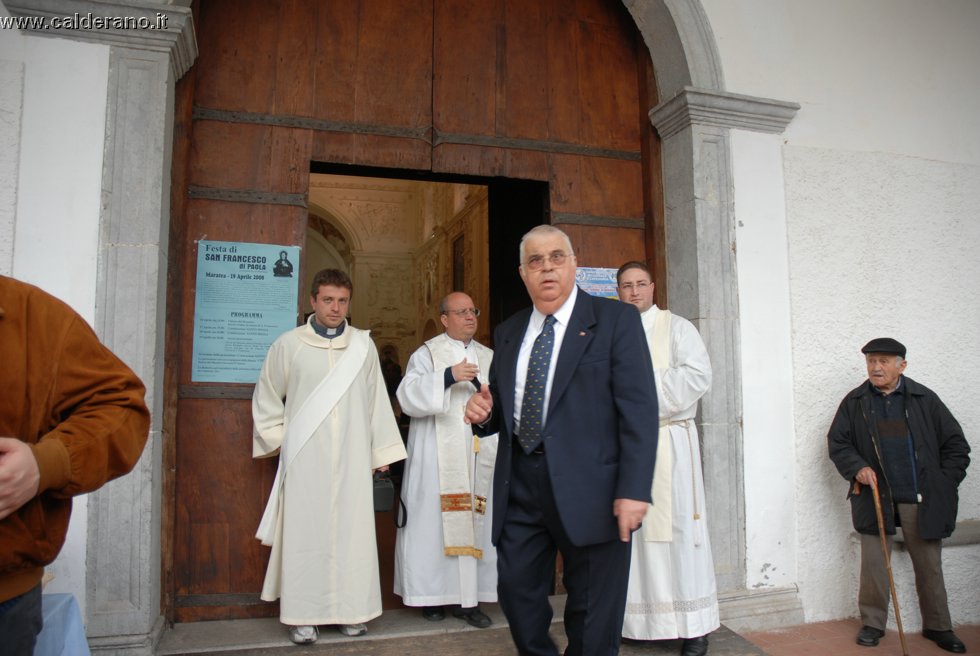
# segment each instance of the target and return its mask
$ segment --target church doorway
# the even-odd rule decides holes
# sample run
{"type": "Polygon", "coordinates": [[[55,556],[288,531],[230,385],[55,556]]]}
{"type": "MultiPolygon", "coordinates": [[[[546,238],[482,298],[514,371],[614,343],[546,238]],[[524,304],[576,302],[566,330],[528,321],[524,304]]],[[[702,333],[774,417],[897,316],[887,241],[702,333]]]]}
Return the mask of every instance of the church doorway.
{"type": "MultiPolygon", "coordinates": [[[[209,242],[261,245],[278,257],[281,250],[307,254],[293,266],[306,281],[311,260],[350,266],[356,288],[352,322],[377,331],[379,348],[394,346],[401,363],[439,321],[431,313],[443,290],[472,284],[488,314],[480,332],[487,341],[495,324],[528,302],[517,272],[517,240],[532,225],[549,221],[570,234],[581,266],[614,268],[632,258],[663,266],[663,222],[658,141],[646,113],[658,103],[649,54],[625,6],[603,0],[545,0],[535,3],[378,0],[339,3],[299,2],[279,7],[260,0],[201,0],[193,5],[200,53],[197,63],[178,85],[168,297],[167,413],[164,422],[165,515],[162,530],[164,613],[177,622],[275,615],[277,607],[258,600],[268,552],[252,537],[275,474],[274,460],[251,460],[251,382],[196,379],[194,347],[201,248],[209,242]],[[384,181],[377,194],[405,194],[409,183],[450,184],[453,191],[420,190],[452,208],[446,227],[424,222],[413,252],[398,252],[392,241],[403,226],[379,208],[354,215],[354,199],[320,200],[318,184],[334,185],[342,174],[384,181]],[[469,220],[481,202],[486,204],[485,241],[452,231],[469,220]],[[430,254],[427,229],[437,238],[430,254]]],[[[294,292],[296,322],[307,312],[309,290],[299,281],[294,292]]]]}
{"type": "MultiPolygon", "coordinates": [[[[310,213],[306,240],[301,259],[301,288],[306,294],[315,272],[323,268],[338,268],[351,275],[355,290],[351,308],[351,325],[369,330],[382,360],[394,412],[406,441],[410,419],[402,414],[393,394],[413,352],[425,341],[443,331],[438,312],[441,299],[451,291],[465,291],[482,311],[475,340],[491,347],[495,324],[528,303],[526,293],[517,273],[519,239],[534,225],[548,222],[547,183],[457,176],[437,176],[423,172],[408,172],[313,163],[310,179],[309,204],[310,213]]],[[[401,607],[401,600],[393,592],[394,547],[396,532],[394,517],[386,513],[375,518],[384,609],[401,607]]],[[[404,463],[398,463],[391,468],[397,489],[404,463]]]]}

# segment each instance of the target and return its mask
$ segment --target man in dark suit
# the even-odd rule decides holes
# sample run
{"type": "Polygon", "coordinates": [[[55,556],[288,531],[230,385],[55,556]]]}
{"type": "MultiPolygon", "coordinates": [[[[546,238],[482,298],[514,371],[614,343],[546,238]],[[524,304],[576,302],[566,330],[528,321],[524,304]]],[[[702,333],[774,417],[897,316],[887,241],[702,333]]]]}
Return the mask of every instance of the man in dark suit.
{"type": "Polygon", "coordinates": [[[498,552],[498,596],[520,655],[555,656],[559,652],[548,634],[552,613],[548,600],[557,551],[562,554],[567,595],[564,619],[568,639],[567,656],[613,655],[618,654],[630,563],[630,534],[639,527],[649,503],[656,449],[657,401],[650,355],[636,307],[612,300],[589,296],[575,286],[576,259],[566,233],[545,224],[530,230],[521,240],[519,270],[534,306],[507,319],[495,330],[495,356],[486,385],[469,399],[465,415],[481,434],[501,433],[494,480],[493,540],[498,552]]]}

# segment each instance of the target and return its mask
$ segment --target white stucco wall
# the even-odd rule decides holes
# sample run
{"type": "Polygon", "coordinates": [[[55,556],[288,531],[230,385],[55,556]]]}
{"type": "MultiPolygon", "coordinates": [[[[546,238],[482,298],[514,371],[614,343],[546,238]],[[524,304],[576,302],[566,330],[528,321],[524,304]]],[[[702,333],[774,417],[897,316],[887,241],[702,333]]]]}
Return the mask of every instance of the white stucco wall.
{"type": "MultiPolygon", "coordinates": [[[[845,484],[827,458],[825,434],[840,398],[866,377],[859,348],[872,337],[891,335],[908,345],[909,375],[936,390],[959,419],[975,453],[980,452],[980,408],[968,401],[971,373],[980,367],[980,350],[975,346],[980,304],[973,288],[980,275],[980,221],[980,89],[974,68],[980,59],[980,3],[964,0],[921,3],[916,0],[814,1],[756,0],[702,0],[719,48],[727,91],[801,103],[801,110],[780,139],[784,190],[773,182],[773,148],[767,137],[732,135],[744,388],[747,570],[750,586],[772,584],[759,576],[760,554],[782,555],[770,544],[754,545],[755,540],[796,539],[796,574],[808,622],[856,615],[857,546],[852,540],[845,484]],[[795,497],[772,488],[772,477],[786,461],[794,462],[795,497]],[[766,269],[776,276],[788,272],[790,322],[784,320],[786,300],[776,283],[759,284],[766,269]],[[792,402],[792,438],[784,442],[782,412],[766,405],[792,402]],[[792,507],[774,513],[772,495],[783,496],[792,507]],[[756,369],[788,367],[788,374],[760,373],[756,369]],[[773,209],[785,200],[784,223],[773,209]],[[781,387],[784,376],[793,380],[791,393],[781,387]],[[774,318],[762,329],[757,321],[769,313],[774,318]],[[784,339],[793,345],[788,359],[781,345],[784,339]]],[[[980,588],[975,582],[980,546],[946,549],[944,562],[954,623],[980,623],[980,588]]],[[[894,559],[906,630],[921,627],[907,554],[894,559]]],[[[974,468],[961,487],[960,519],[980,518],[980,476],[974,468]]]]}
{"type": "Polygon", "coordinates": [[[19,166],[19,162],[23,93],[23,63],[19,61],[11,61],[0,58],[0,273],[8,275],[13,271],[13,246],[19,166]]]}
{"type": "Polygon", "coordinates": [[[780,136],[733,130],[731,137],[735,199],[738,289],[753,289],[751,294],[740,295],[740,327],[743,364],[766,362],[766,366],[742,366],[743,416],[746,525],[746,588],[789,587],[797,582],[797,546],[793,500],[796,493],[794,433],[790,294],[781,146],[780,136]]]}
{"type": "MultiPolygon", "coordinates": [[[[19,156],[11,168],[9,152],[0,156],[0,272],[35,284],[67,302],[90,323],[94,320],[102,172],[105,129],[109,47],[63,40],[24,36],[13,30],[0,30],[0,70],[4,80],[22,81],[19,122],[19,156]]],[[[56,577],[45,591],[73,593],[84,608],[87,507],[85,496],[75,499],[68,539],[57,561],[49,569],[56,577]]],[[[10,88],[0,91],[0,118],[5,123],[0,130],[5,146],[14,112],[8,111],[15,94],[10,88]]],[[[0,15],[10,15],[1,4],[0,15]]]]}
{"type": "Polygon", "coordinates": [[[13,274],[66,300],[90,322],[94,319],[95,286],[108,72],[108,47],[64,40],[22,36],[12,30],[1,30],[0,35],[0,59],[24,63],[22,127],[13,256],[13,274]]]}

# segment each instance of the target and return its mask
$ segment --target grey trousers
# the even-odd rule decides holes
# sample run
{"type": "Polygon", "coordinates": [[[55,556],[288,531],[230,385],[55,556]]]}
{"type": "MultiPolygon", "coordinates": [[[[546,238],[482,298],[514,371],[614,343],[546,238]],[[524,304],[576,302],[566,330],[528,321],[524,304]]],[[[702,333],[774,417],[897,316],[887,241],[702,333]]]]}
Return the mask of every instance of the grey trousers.
{"type": "MultiPolygon", "coordinates": [[[[912,562],[923,628],[940,631],[952,629],[942,568],[941,551],[941,540],[924,540],[919,537],[917,522],[918,507],[913,504],[897,504],[906,546],[912,562]]],[[[886,626],[890,596],[888,577],[880,537],[876,535],[861,535],[861,566],[859,600],[859,608],[864,625],[884,630],[886,626]]],[[[887,544],[891,555],[892,539],[888,536],[887,544]]]]}

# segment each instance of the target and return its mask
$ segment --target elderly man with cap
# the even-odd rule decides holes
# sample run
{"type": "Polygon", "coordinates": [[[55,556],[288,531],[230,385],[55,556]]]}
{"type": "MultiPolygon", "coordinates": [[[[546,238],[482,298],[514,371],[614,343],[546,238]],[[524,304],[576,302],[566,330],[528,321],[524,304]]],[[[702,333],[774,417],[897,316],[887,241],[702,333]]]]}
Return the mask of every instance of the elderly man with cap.
{"type": "Polygon", "coordinates": [[[853,525],[861,537],[861,564],[859,606],[863,625],[857,636],[858,645],[874,647],[884,635],[889,601],[889,586],[872,493],[869,486],[878,485],[886,533],[891,537],[900,525],[914,570],[924,636],[951,653],[966,653],[965,645],[953,634],[942,570],[941,541],[955,530],[959,485],[966,473],[970,449],[959,424],[934,391],[904,375],[906,348],[893,338],[876,338],[863,347],[869,379],[847,394],[840,405],[828,435],[829,456],[848,483],[853,525]]]}

